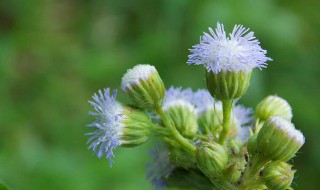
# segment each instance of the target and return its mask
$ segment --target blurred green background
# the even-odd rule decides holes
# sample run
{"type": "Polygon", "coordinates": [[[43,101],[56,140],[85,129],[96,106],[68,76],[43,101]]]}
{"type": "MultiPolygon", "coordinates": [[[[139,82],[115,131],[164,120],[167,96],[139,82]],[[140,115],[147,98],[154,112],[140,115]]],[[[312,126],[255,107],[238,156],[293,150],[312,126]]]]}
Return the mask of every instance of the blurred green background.
{"type": "MultiPolygon", "coordinates": [[[[152,146],[150,142],[140,147],[132,149],[123,149],[116,151],[115,163],[111,169],[106,159],[98,160],[86,146],[87,137],[83,134],[89,130],[84,126],[94,120],[86,114],[91,108],[87,102],[96,90],[107,87],[119,88],[122,76],[128,68],[141,63],[148,63],[156,66],[167,87],[171,85],[196,88],[205,88],[204,71],[203,67],[189,66],[186,63],[189,48],[199,42],[199,37],[209,26],[215,27],[217,21],[223,22],[229,32],[235,24],[241,24],[252,29],[268,54],[274,61],[270,62],[268,69],[254,71],[249,91],[242,101],[246,106],[253,107],[263,98],[269,94],[276,94],[286,99],[293,107],[294,117],[293,121],[306,137],[306,143],[294,160],[295,167],[298,171],[294,181],[293,189],[319,189],[320,163],[320,100],[320,17],[319,10],[320,4],[318,0],[299,1],[285,0],[245,0],[241,1],[221,0],[135,0],[88,0],[1,0],[0,6],[0,180],[14,190],[72,189],[81,190],[122,190],[153,189],[145,178],[145,163],[149,158],[146,152],[152,146]]],[[[117,98],[122,101],[128,101],[122,93],[117,98]]]]}

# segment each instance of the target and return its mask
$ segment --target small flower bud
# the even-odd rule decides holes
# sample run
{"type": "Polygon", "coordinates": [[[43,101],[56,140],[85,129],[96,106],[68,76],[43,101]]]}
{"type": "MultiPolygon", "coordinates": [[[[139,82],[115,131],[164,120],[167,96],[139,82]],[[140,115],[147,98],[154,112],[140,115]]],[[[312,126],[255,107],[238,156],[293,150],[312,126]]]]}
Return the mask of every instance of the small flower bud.
{"type": "Polygon", "coordinates": [[[123,114],[122,118],[120,118],[122,123],[124,127],[123,128],[120,132],[121,134],[120,138],[121,146],[124,147],[133,147],[141,144],[145,142],[149,139],[151,133],[150,128],[152,125],[150,117],[145,113],[140,111],[135,110],[131,108],[125,107],[123,110],[122,114],[123,114]]]}
{"type": "Polygon", "coordinates": [[[228,157],[226,152],[223,146],[217,143],[213,142],[206,142],[202,143],[202,146],[198,147],[196,151],[196,159],[198,166],[203,173],[208,177],[210,178],[214,177],[214,175],[220,172],[225,168],[228,161],[228,157]]]}
{"type": "Polygon", "coordinates": [[[271,116],[266,122],[259,132],[256,139],[257,145],[256,146],[260,158],[267,160],[275,160],[286,161],[292,158],[305,142],[305,139],[302,133],[298,130],[296,130],[293,124],[279,116],[271,116]]]}
{"type": "Polygon", "coordinates": [[[128,70],[126,74],[123,76],[122,81],[121,87],[123,91],[129,95],[135,102],[139,107],[146,108],[156,105],[161,104],[164,97],[165,92],[165,88],[163,83],[157,71],[154,66],[148,65],[138,65],[133,68],[128,70]]]}
{"type": "Polygon", "coordinates": [[[292,110],[290,106],[287,101],[277,96],[268,96],[259,103],[256,108],[255,117],[260,119],[261,120],[266,121],[269,117],[274,116],[279,116],[289,121],[291,121],[292,117],[292,110]]]}
{"type": "Polygon", "coordinates": [[[284,162],[274,162],[269,164],[268,164],[262,172],[263,172],[263,174],[262,178],[268,188],[268,189],[277,190],[282,190],[289,189],[292,182],[294,176],[295,170],[291,170],[292,166],[284,162]]]}
{"type": "Polygon", "coordinates": [[[174,123],[174,124],[177,129],[183,136],[193,138],[195,133],[197,133],[198,129],[198,127],[196,113],[191,105],[187,103],[183,102],[174,102],[176,103],[169,106],[171,107],[167,107],[163,109],[170,117],[174,123]]]}
{"type": "Polygon", "coordinates": [[[236,72],[232,71],[223,71],[216,73],[209,71],[207,71],[206,75],[207,87],[209,91],[213,97],[219,100],[227,100],[236,99],[242,97],[246,92],[248,88],[251,74],[251,71],[240,71],[236,72]]]}
{"type": "Polygon", "coordinates": [[[163,106],[163,110],[168,114],[174,123],[174,124],[177,129],[183,136],[193,138],[195,133],[198,131],[197,115],[195,107],[191,103],[191,99],[193,94],[191,89],[180,90],[182,89],[180,88],[175,88],[171,87],[170,89],[166,91],[166,94],[163,106]]]}
{"type": "Polygon", "coordinates": [[[203,113],[198,114],[198,119],[199,127],[202,133],[205,134],[210,134],[217,135],[221,130],[221,126],[223,118],[222,108],[218,109],[214,108],[206,109],[208,110],[201,112],[203,113]]]}

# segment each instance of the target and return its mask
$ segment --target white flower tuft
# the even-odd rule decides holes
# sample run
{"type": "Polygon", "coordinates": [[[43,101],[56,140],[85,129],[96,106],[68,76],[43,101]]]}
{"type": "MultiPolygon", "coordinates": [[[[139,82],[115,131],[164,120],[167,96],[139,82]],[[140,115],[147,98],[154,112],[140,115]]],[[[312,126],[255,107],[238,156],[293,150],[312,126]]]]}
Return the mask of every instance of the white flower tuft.
{"type": "Polygon", "coordinates": [[[121,84],[121,88],[125,91],[127,89],[132,87],[132,85],[139,85],[141,80],[147,80],[149,77],[153,72],[157,72],[154,66],[153,66],[146,64],[141,64],[136,66],[131,69],[128,69],[125,75],[123,76],[121,84]]]}
{"type": "Polygon", "coordinates": [[[190,51],[192,54],[188,56],[189,58],[187,62],[189,64],[194,64],[198,65],[203,64],[207,70],[212,72],[217,73],[221,71],[232,71],[236,72],[241,71],[250,71],[255,67],[262,68],[266,67],[267,61],[271,61],[273,59],[266,57],[267,51],[262,49],[260,46],[260,42],[256,39],[253,32],[249,32],[249,29],[244,28],[242,25],[236,25],[231,33],[227,36],[223,25],[218,22],[215,31],[211,28],[209,28],[210,34],[204,32],[204,35],[200,39],[200,43],[194,46],[190,51]]]}
{"type": "Polygon", "coordinates": [[[296,142],[302,145],[305,143],[305,138],[301,132],[299,130],[295,129],[294,125],[288,121],[279,116],[272,116],[269,120],[274,126],[283,131],[285,131],[288,137],[291,138],[295,139],[296,142]]]}

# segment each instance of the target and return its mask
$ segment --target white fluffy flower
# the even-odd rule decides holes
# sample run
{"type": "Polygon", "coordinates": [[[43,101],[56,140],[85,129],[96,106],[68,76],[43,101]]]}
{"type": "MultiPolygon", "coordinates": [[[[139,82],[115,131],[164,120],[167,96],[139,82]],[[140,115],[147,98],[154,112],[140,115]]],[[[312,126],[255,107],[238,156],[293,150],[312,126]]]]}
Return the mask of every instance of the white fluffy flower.
{"type": "Polygon", "coordinates": [[[272,116],[269,120],[269,122],[273,124],[274,126],[280,130],[285,132],[287,136],[288,137],[294,139],[295,139],[296,142],[302,145],[305,143],[305,138],[301,132],[295,128],[293,124],[279,116],[272,116]]]}
{"type": "Polygon", "coordinates": [[[121,87],[125,92],[133,86],[131,85],[139,85],[142,80],[147,80],[153,72],[157,72],[157,71],[154,66],[153,66],[146,64],[140,64],[142,65],[138,65],[131,69],[128,69],[127,73],[123,76],[121,84],[121,87]]]}
{"type": "Polygon", "coordinates": [[[266,62],[272,60],[264,55],[268,52],[260,47],[260,42],[256,39],[253,32],[249,32],[249,29],[244,28],[242,25],[235,25],[234,30],[229,34],[229,38],[226,34],[223,24],[217,23],[217,27],[214,32],[213,28],[209,28],[210,33],[205,33],[200,39],[200,44],[194,45],[192,49],[190,49],[191,53],[187,62],[189,64],[194,64],[198,65],[203,64],[207,70],[216,73],[227,70],[236,72],[241,71],[249,71],[256,67],[261,68],[266,67],[266,62]]]}

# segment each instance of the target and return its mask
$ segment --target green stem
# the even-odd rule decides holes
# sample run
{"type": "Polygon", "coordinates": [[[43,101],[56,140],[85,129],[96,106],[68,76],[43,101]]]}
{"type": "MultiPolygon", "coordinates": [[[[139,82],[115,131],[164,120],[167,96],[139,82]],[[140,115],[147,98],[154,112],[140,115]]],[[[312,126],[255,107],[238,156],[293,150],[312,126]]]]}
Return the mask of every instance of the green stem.
{"type": "Polygon", "coordinates": [[[223,128],[220,134],[220,138],[219,140],[220,144],[224,144],[228,133],[230,129],[230,124],[231,120],[230,115],[231,117],[232,104],[232,100],[222,100],[223,110],[223,125],[222,123],[223,128]]]}
{"type": "Polygon", "coordinates": [[[192,157],[196,156],[195,155],[194,156],[196,148],[196,147],[189,142],[188,140],[183,137],[175,127],[173,122],[169,116],[164,112],[161,106],[155,106],[155,109],[157,113],[158,113],[162,120],[164,124],[171,132],[171,134],[176,141],[187,150],[192,157]]]}

